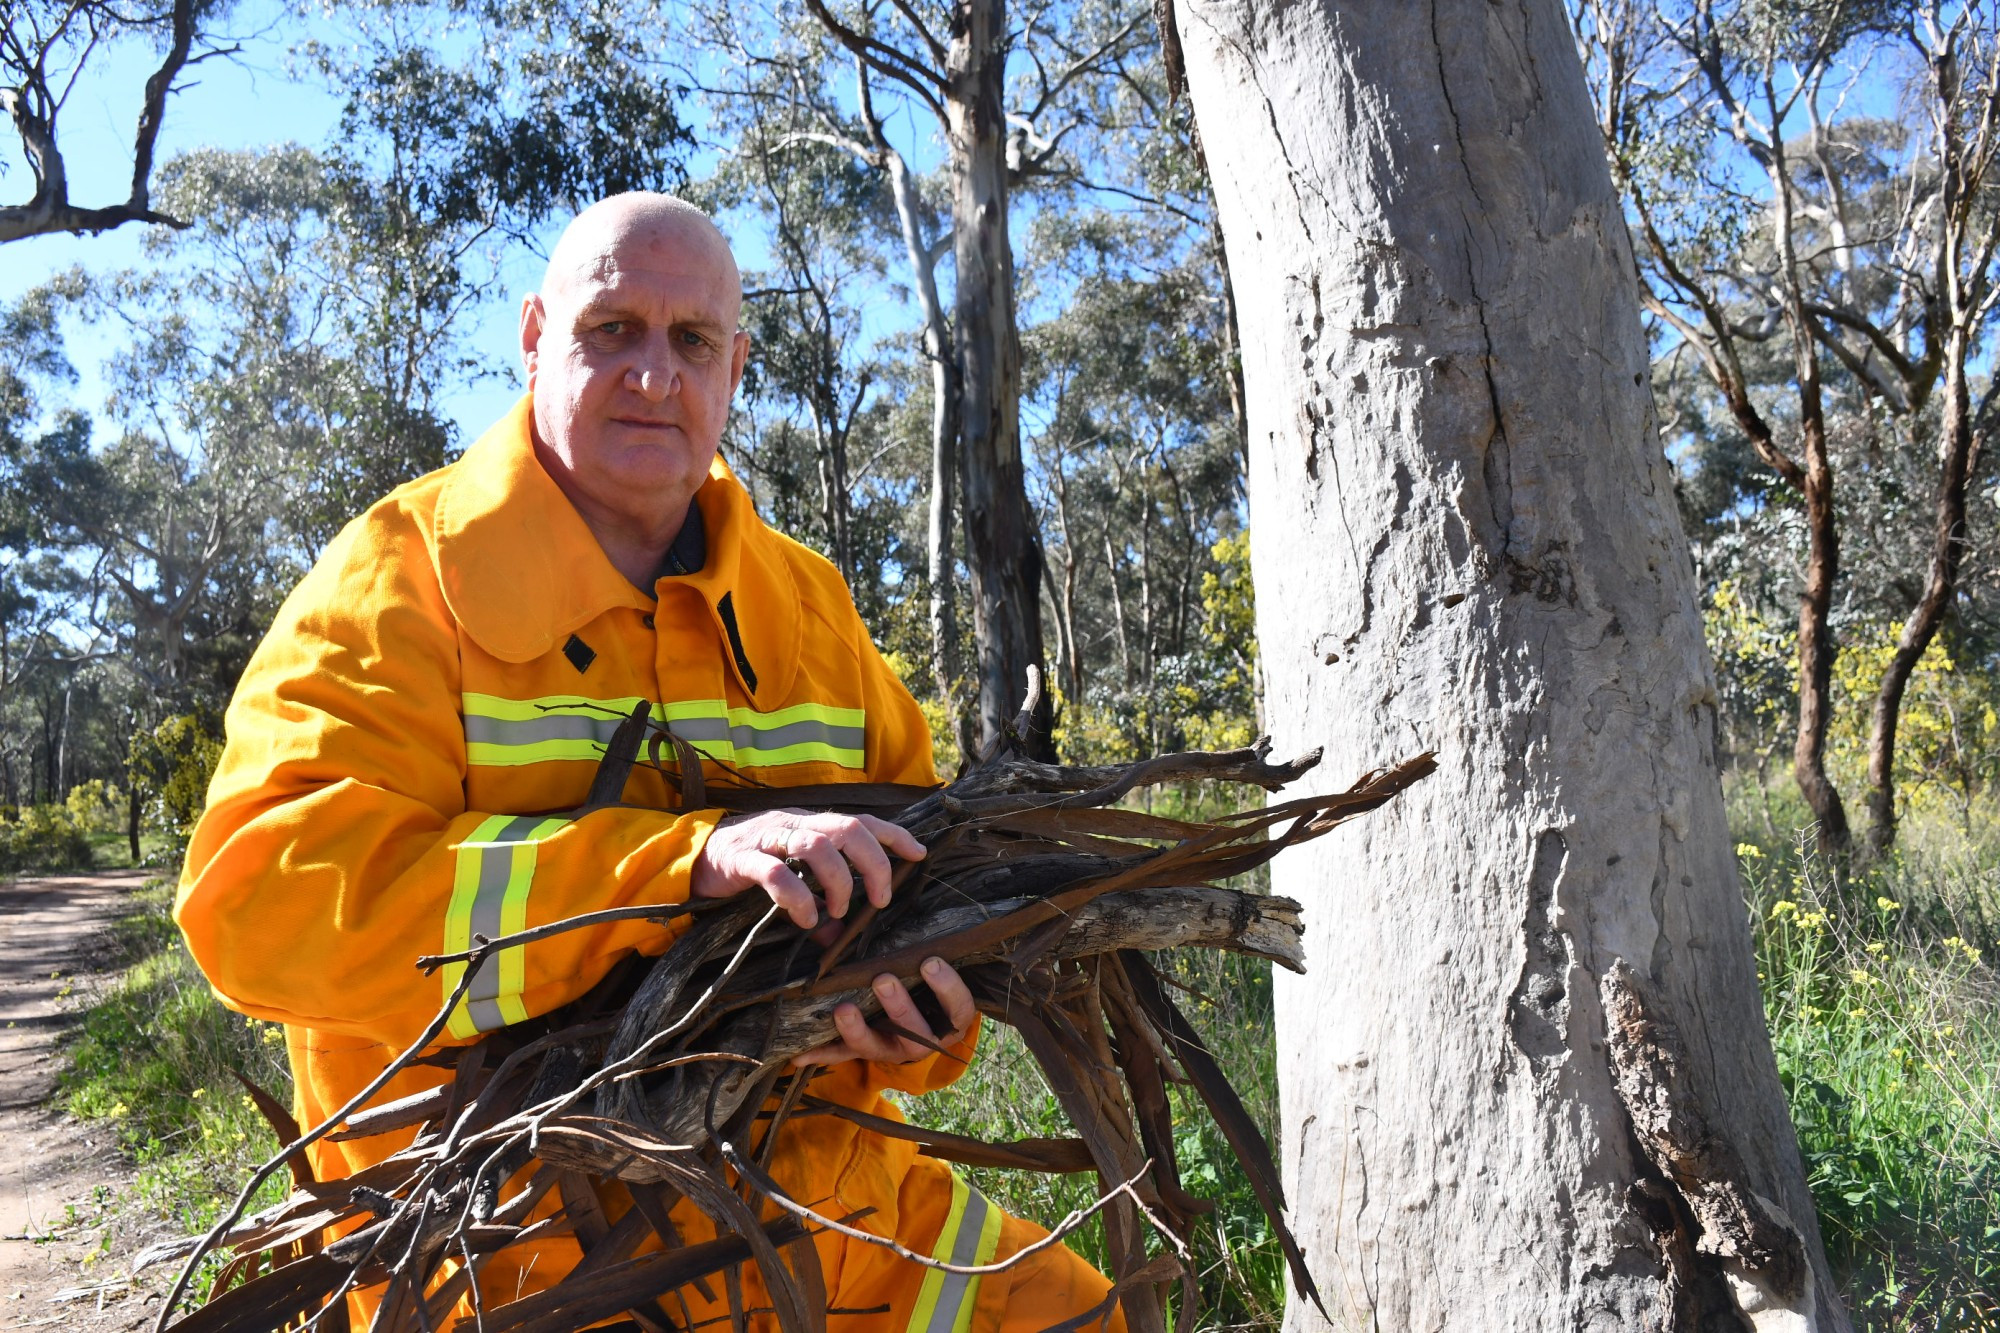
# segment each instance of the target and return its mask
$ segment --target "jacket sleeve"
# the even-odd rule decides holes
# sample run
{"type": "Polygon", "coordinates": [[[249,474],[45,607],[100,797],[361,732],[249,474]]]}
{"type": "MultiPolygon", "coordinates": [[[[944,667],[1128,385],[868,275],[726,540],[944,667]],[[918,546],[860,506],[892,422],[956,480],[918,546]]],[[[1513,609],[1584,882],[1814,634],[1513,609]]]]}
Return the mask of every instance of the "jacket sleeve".
{"type": "MultiPolygon", "coordinates": [[[[461,963],[427,976],[414,965],[417,957],[465,949],[474,931],[491,938],[599,908],[684,900],[690,870],[718,814],[601,810],[580,818],[502,816],[464,809],[465,743],[459,708],[461,674],[457,642],[417,520],[386,505],[352,524],[289,598],[244,673],[226,716],[226,747],[188,850],[175,911],[192,953],[222,1000],[248,1015],[405,1047],[433,1019],[464,973],[461,963]]],[[[639,920],[568,932],[488,959],[450,1020],[449,1037],[457,1039],[548,1011],[582,994],[628,951],[662,952],[677,927],[639,920]]]]}

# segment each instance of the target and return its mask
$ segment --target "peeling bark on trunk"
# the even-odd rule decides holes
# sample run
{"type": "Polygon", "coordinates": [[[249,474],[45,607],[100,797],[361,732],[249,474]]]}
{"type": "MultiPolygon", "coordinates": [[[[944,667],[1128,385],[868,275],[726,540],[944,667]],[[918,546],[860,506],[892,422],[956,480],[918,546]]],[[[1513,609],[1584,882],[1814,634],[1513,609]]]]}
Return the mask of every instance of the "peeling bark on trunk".
{"type": "MultiPolygon", "coordinates": [[[[1337,1324],[1398,1330],[1843,1329],[1765,1025],[1713,748],[1714,692],[1668,465],[1657,437],[1628,242],[1565,19],[1553,0],[1334,0],[1276,5],[1178,0],[1175,22],[1235,280],[1249,414],[1253,559],[1269,718],[1281,751],[1325,745],[1332,773],[1435,745],[1441,771],[1379,819],[1278,859],[1272,887],[1306,904],[1308,974],[1277,986],[1283,1154],[1293,1221],[1337,1324]]],[[[1308,1304],[1292,1302],[1289,1330],[1327,1328],[1308,1304]]]]}
{"type": "MultiPolygon", "coordinates": [[[[1018,418],[1020,356],[1015,317],[1003,107],[1007,34],[1003,0],[960,0],[953,9],[945,88],[950,170],[954,190],[955,344],[961,412],[960,487],[976,642],[979,728],[983,745],[997,738],[1018,709],[1029,667],[1043,664],[1040,615],[1041,549],[1026,497],[1018,418]]],[[[1047,698],[1032,723],[1034,753],[1052,758],[1047,698]]]]}

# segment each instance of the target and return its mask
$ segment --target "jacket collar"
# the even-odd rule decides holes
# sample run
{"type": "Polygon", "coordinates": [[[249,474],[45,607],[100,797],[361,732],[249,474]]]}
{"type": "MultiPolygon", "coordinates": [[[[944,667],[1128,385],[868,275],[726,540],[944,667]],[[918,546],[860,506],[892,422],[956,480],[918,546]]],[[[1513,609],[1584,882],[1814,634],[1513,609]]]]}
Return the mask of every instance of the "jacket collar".
{"type": "MultiPolygon", "coordinates": [[[[506,662],[523,663],[547,654],[601,614],[622,607],[649,612],[655,603],[616,570],[583,520],[533,454],[530,398],[526,394],[452,465],[435,509],[434,532],[442,592],[453,615],[481,649],[506,662]]],[[[779,537],[759,520],[741,484],[718,455],[697,497],[707,531],[707,559],[701,571],[669,580],[697,591],[707,605],[725,661],[749,697],[768,708],[789,694],[799,661],[800,597],[779,537]],[[735,661],[720,604],[726,594],[757,686],[753,690],[735,661]]]]}

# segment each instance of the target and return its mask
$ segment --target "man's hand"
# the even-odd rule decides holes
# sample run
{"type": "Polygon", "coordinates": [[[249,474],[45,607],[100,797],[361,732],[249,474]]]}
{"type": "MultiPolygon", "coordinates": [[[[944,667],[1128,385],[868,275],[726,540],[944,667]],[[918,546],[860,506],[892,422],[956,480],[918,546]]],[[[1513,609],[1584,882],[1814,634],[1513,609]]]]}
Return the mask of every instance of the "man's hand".
{"type": "Polygon", "coordinates": [[[808,869],[825,894],[825,914],[835,920],[846,917],[852,902],[855,878],[858,874],[868,901],[879,909],[889,904],[891,891],[890,853],[906,861],[922,860],[927,851],[908,831],[888,821],[865,815],[814,814],[799,810],[780,810],[723,820],[709,837],[692,871],[690,890],[692,897],[727,898],[756,885],[803,930],[820,924],[819,904],[810,887],[786,863],[793,860],[808,869]]]}
{"type": "MultiPolygon", "coordinates": [[[[879,818],[780,810],[723,820],[712,833],[694,867],[689,892],[696,897],[721,899],[758,886],[802,929],[814,929],[820,944],[830,943],[852,905],[857,875],[867,900],[879,909],[890,904],[891,854],[906,861],[922,860],[927,851],[906,829],[879,818]],[[804,865],[823,891],[826,921],[822,922],[819,899],[787,862],[804,865]]],[[[964,1038],[976,1016],[976,1007],[961,977],[940,958],[925,961],[922,972],[952,1028],[941,1036],[934,1032],[901,982],[887,973],[875,979],[874,988],[888,1024],[948,1047],[964,1038]]],[[[884,1063],[909,1063],[934,1053],[924,1043],[871,1027],[854,1003],[837,1007],[833,1017],[841,1038],[795,1057],[794,1065],[835,1064],[858,1059],[884,1063]]]]}
{"type": "MultiPolygon", "coordinates": [[[[976,1006],[963,980],[945,960],[934,956],[924,961],[922,974],[952,1027],[943,1035],[934,1033],[901,981],[886,973],[875,978],[873,987],[887,1021],[904,1030],[932,1040],[947,1049],[964,1038],[976,1017],[976,1006]]],[[[830,1065],[858,1059],[891,1064],[909,1063],[934,1054],[932,1047],[890,1031],[881,1031],[869,1025],[858,1006],[850,1002],[837,1006],[833,1016],[840,1038],[794,1057],[793,1066],[830,1065]]]]}

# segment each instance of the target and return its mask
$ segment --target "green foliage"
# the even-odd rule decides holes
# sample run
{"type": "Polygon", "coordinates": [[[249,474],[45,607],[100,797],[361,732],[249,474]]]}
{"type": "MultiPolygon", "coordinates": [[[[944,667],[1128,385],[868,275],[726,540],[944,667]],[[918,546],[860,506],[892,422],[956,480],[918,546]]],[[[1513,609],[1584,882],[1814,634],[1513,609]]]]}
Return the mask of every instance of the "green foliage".
{"type": "MultiPolygon", "coordinates": [[[[1191,1193],[1215,1201],[1215,1213],[1198,1221],[1193,1247],[1201,1297],[1197,1329],[1277,1328],[1285,1299],[1283,1253],[1235,1158],[1200,1102],[1188,1089],[1174,1087],[1175,1149],[1183,1180],[1191,1193]]],[[[1268,965],[1230,955],[1167,955],[1154,960],[1191,993],[1177,997],[1273,1145],[1277,1143],[1276,1067],[1268,965]]],[[[926,1125],[990,1139],[1068,1135],[1074,1132],[1013,1029],[989,1023],[982,1036],[979,1057],[956,1085],[908,1102],[911,1118],[926,1125]]],[[[1016,1214],[1050,1227],[1096,1200],[1095,1175],[1047,1176],[1034,1173],[959,1168],[996,1202],[1016,1214]]],[[[1102,1225],[1094,1219],[1067,1242],[1102,1271],[1109,1267],[1102,1225]]]]}
{"type": "Polygon", "coordinates": [[[45,803],[11,812],[11,818],[0,818],[0,875],[27,872],[65,872],[89,869],[94,862],[87,831],[64,804],[45,803]]]}
{"type": "MultiPolygon", "coordinates": [[[[1898,817],[1933,812],[1951,815],[1968,834],[2000,769],[2000,677],[1990,656],[1957,652],[1947,637],[1931,643],[1910,677],[1901,706],[1897,742],[1898,817]]],[[[1796,620],[1757,602],[1735,578],[1723,578],[1711,592],[1704,611],[1705,634],[1715,665],[1724,746],[1736,757],[1757,762],[1790,745],[1796,704],[1796,620]]],[[[1827,737],[1829,770],[1838,785],[1853,792],[1867,781],[1868,747],[1876,695],[1901,631],[1900,623],[1858,615],[1843,624],[1833,672],[1833,708],[1827,737]]]]}
{"type": "Polygon", "coordinates": [[[117,787],[100,778],[94,778],[72,788],[64,803],[71,820],[88,836],[114,832],[122,827],[122,805],[124,797],[117,787]]]}
{"type": "MultiPolygon", "coordinates": [[[[85,1010],[68,1049],[68,1063],[59,1083],[66,1108],[80,1118],[106,1123],[139,1167],[138,1192],[149,1213],[181,1233],[202,1231],[214,1221],[255,1166],[279,1146],[235,1076],[239,1072],[283,1101],[290,1099],[290,1078],[279,1026],[247,1020],[217,1002],[170,922],[172,889],[165,881],[155,881],[137,897],[134,913],[119,922],[113,936],[122,948],[125,970],[85,1010]]],[[[285,1193],[280,1180],[259,1203],[274,1202],[285,1193]]]]}
{"type": "Polygon", "coordinates": [[[1758,962],[1780,1071],[1789,1095],[1830,1259],[1862,1329],[1882,1331],[1986,1328],[2000,1318],[2000,999],[1990,953],[1965,934],[1963,897],[1941,891],[1931,867],[1903,858],[1864,880],[1842,880],[1812,852],[1809,837],[1792,854],[1750,842],[1739,847],[1752,908],[1758,962]]]}
{"type": "Polygon", "coordinates": [[[215,719],[198,713],[178,714],[133,737],[128,761],[130,780],[142,792],[149,826],[167,839],[174,851],[184,847],[204,806],[208,783],[221,757],[223,742],[215,719]]]}

